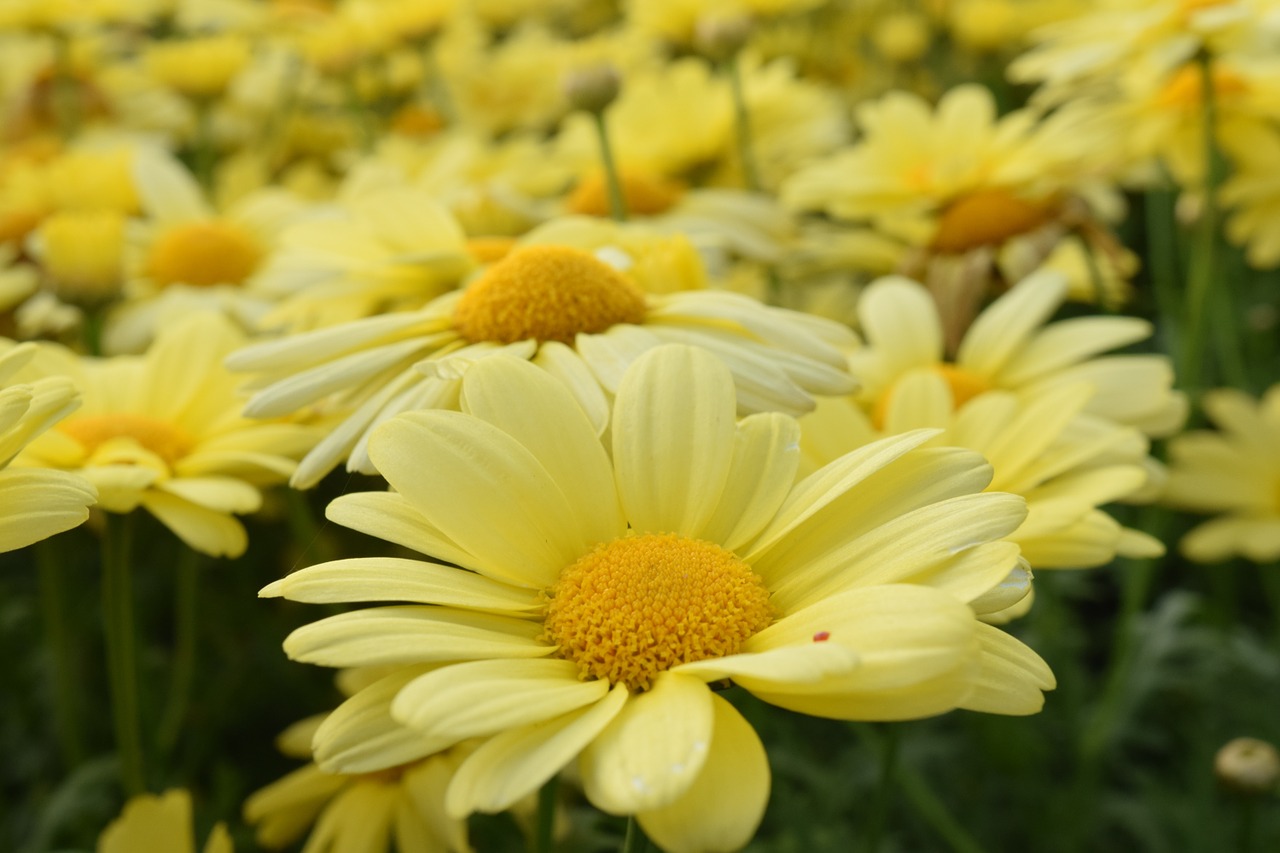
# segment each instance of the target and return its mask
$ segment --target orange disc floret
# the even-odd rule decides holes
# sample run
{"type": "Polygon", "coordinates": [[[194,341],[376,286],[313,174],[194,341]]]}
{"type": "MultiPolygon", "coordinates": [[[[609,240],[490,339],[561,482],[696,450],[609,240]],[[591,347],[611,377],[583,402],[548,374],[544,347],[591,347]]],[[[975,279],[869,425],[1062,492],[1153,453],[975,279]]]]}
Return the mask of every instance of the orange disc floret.
{"type": "Polygon", "coordinates": [[[58,424],[56,429],[76,440],[84,449],[87,455],[91,455],[103,445],[116,439],[128,439],[171,465],[186,455],[192,442],[171,424],[143,415],[127,413],[110,413],[70,418],[58,424]]]}
{"type": "Polygon", "coordinates": [[[178,225],[161,234],[152,247],[146,260],[146,273],[159,285],[183,284],[197,286],[212,286],[222,284],[242,284],[255,271],[264,253],[257,240],[240,226],[227,221],[211,220],[178,225]]]}
{"type": "Polygon", "coordinates": [[[985,246],[996,246],[1013,237],[1027,233],[1049,222],[1054,216],[1048,205],[1021,198],[1001,189],[977,191],[961,197],[949,205],[941,216],[932,243],[933,249],[945,253],[960,253],[985,246]]]}

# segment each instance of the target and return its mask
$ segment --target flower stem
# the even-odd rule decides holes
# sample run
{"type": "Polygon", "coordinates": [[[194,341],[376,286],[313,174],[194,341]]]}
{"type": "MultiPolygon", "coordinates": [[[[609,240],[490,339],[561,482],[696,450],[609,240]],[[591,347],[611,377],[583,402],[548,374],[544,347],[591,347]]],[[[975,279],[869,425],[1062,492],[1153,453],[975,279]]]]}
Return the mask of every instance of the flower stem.
{"type": "Polygon", "coordinates": [[[186,545],[182,545],[176,564],[174,650],[173,665],[166,704],[158,731],[158,743],[162,752],[168,753],[176,742],[181,731],[189,703],[194,674],[198,628],[198,589],[201,555],[186,545]]]}
{"type": "Polygon", "coordinates": [[[885,828],[888,821],[888,813],[891,806],[899,742],[899,729],[891,724],[887,724],[884,728],[880,744],[880,777],[871,819],[866,835],[866,850],[870,853],[876,853],[880,850],[885,828]]]}
{"type": "Polygon", "coordinates": [[[648,848],[648,840],[640,828],[634,814],[627,817],[626,833],[620,853],[641,853],[648,848]]]}
{"type": "Polygon", "coordinates": [[[1176,249],[1177,241],[1177,228],[1173,213],[1173,193],[1167,189],[1154,189],[1147,192],[1143,203],[1149,268],[1166,348],[1167,352],[1179,352],[1183,330],[1183,318],[1178,308],[1180,302],[1179,279],[1176,249]]]}
{"type": "Polygon", "coordinates": [[[950,812],[920,774],[907,767],[902,767],[898,774],[898,781],[905,799],[924,822],[940,836],[950,850],[960,853],[983,853],[983,848],[950,812]]]}
{"type": "Polygon", "coordinates": [[[745,186],[751,191],[758,192],[763,190],[754,154],[750,115],[746,101],[737,51],[724,61],[725,72],[729,80],[734,106],[735,128],[735,137],[745,186]]]}
{"type": "Polygon", "coordinates": [[[69,770],[82,763],[85,753],[79,711],[81,701],[79,693],[80,676],[79,662],[73,629],[67,618],[67,585],[64,567],[56,551],[55,539],[40,542],[37,548],[39,587],[46,643],[51,657],[54,686],[54,722],[65,769],[69,770]]]}
{"type": "Polygon", "coordinates": [[[140,729],[138,687],[131,579],[130,548],[132,516],[116,516],[108,514],[106,521],[102,551],[104,625],[113,716],[123,784],[130,796],[145,792],[144,762],[140,729]]]}
{"type": "Polygon", "coordinates": [[[1206,52],[1199,57],[1202,84],[1204,180],[1202,191],[1202,209],[1189,264],[1187,283],[1187,335],[1183,349],[1182,377],[1183,387],[1196,392],[1203,387],[1206,328],[1209,321],[1208,300],[1213,281],[1218,274],[1217,259],[1219,216],[1216,197],[1221,181],[1216,140],[1217,111],[1212,72],[1212,60],[1206,52]]]}
{"type": "Polygon", "coordinates": [[[559,776],[554,776],[539,789],[536,817],[536,822],[530,848],[532,853],[550,853],[553,849],[553,839],[559,781],[559,776]]]}
{"type": "Polygon", "coordinates": [[[603,109],[593,113],[600,150],[601,159],[607,188],[611,215],[615,221],[624,222],[627,218],[627,210],[617,167],[612,152],[603,109]]]}

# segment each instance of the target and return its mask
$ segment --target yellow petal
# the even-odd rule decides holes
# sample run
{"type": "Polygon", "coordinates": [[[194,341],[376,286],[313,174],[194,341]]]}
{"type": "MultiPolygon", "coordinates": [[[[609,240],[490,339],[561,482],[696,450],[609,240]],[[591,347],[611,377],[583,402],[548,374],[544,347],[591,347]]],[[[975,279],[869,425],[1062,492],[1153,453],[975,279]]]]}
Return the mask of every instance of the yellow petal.
{"type": "Polygon", "coordinates": [[[329,714],[315,731],[313,745],[315,760],[326,772],[351,774],[373,772],[402,765],[439,751],[452,744],[445,739],[431,738],[394,720],[391,714],[391,704],[400,690],[417,678],[434,668],[431,664],[406,667],[376,681],[358,692],[329,714]]]}
{"type": "Polygon", "coordinates": [[[552,719],[502,732],[484,743],[461,765],[448,790],[446,803],[449,814],[462,818],[473,811],[488,812],[503,811],[535,791],[569,762],[611,722],[627,701],[628,693],[624,686],[618,684],[604,698],[589,706],[552,719]]]}
{"type": "Polygon", "coordinates": [[[98,841],[97,853],[137,853],[141,851],[168,851],[172,853],[194,853],[191,798],[187,790],[173,789],[162,795],[138,795],[129,800],[120,816],[104,830],[98,841]]]}
{"type": "Polygon", "coordinates": [[[651,690],[632,698],[615,718],[583,752],[581,763],[584,792],[594,805],[611,814],[630,814],[671,804],[688,790],[705,762],[711,740],[714,716],[710,690],[701,680],[667,671],[657,677],[651,690]]]}
{"type": "Polygon", "coordinates": [[[469,738],[495,734],[507,729],[552,718],[599,701],[609,690],[607,681],[579,681],[577,664],[561,659],[537,660],[483,660],[457,664],[435,670],[419,677],[399,691],[391,709],[395,718],[432,738],[453,744],[469,738]]]}
{"type": "Polygon", "coordinates": [[[241,514],[256,512],[260,507],[262,500],[261,494],[257,489],[241,480],[225,477],[190,477],[170,479],[157,484],[157,488],[188,502],[217,512],[241,514]]]}
{"type": "Polygon", "coordinates": [[[243,554],[247,547],[247,534],[240,522],[230,515],[194,504],[176,496],[157,491],[148,491],[142,496],[141,504],[185,543],[195,550],[208,555],[218,557],[237,557],[243,554]]]}
{"type": "Polygon", "coordinates": [[[613,428],[613,453],[619,491],[628,521],[639,532],[669,532],[699,538],[721,499],[734,453],[735,414],[736,410],[733,381],[727,368],[712,355],[689,347],[664,346],[642,356],[624,378],[615,402],[613,428]]]}
{"type": "Polygon", "coordinates": [[[764,747],[748,722],[723,698],[712,694],[713,729],[709,752],[698,776],[680,798],[667,806],[641,812],[637,820],[645,832],[657,845],[670,853],[716,853],[739,850],[752,839],[763,817],[770,790],[770,771],[764,747]]]}
{"type": "Polygon", "coordinates": [[[1034,273],[1021,281],[981,313],[968,330],[957,352],[956,365],[982,376],[993,377],[1003,369],[1010,359],[1052,315],[1064,301],[1068,281],[1059,273],[1043,270],[1034,273]]]}
{"type": "Polygon", "coordinates": [[[366,492],[341,495],[333,500],[326,509],[326,518],[335,523],[433,557],[471,569],[476,569],[475,558],[446,537],[419,512],[403,495],[392,492],[366,492]]]}
{"type": "Polygon", "coordinates": [[[1027,715],[1039,712],[1044,705],[1043,691],[1053,689],[1056,682],[1047,664],[1032,650],[1016,638],[993,626],[978,623],[978,636],[981,646],[981,669],[976,681],[974,692],[964,700],[960,707],[980,712],[1013,715],[1027,715]]]}
{"type": "Polygon", "coordinates": [[[0,517],[0,553],[21,548],[79,525],[88,518],[89,508],[96,500],[97,492],[85,479],[68,472],[38,469],[0,469],[0,502],[5,508],[0,517]]]}
{"type": "Polygon", "coordinates": [[[559,342],[549,341],[541,344],[532,362],[560,381],[567,388],[583,410],[598,435],[602,435],[608,424],[610,405],[599,383],[580,356],[567,346],[559,342]]]}
{"type": "Polygon", "coordinates": [[[700,536],[733,551],[756,536],[772,518],[790,490],[799,462],[799,425],[791,418],[777,413],[763,413],[747,417],[738,424],[730,470],[721,498],[700,536]]]}

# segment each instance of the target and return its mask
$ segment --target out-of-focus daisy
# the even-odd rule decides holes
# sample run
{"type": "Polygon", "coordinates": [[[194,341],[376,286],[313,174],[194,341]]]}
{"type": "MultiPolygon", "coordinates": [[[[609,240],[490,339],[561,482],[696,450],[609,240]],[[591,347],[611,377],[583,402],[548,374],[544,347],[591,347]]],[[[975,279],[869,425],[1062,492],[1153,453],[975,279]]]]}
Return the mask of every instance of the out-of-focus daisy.
{"type": "Polygon", "coordinates": [[[1202,403],[1208,416],[1221,430],[1217,432],[1202,430],[1179,435],[1170,441],[1170,474],[1162,500],[1178,508],[1219,516],[1193,529],[1179,542],[1181,551],[1196,562],[1218,562],[1238,555],[1260,564],[1280,559],[1280,385],[1272,386],[1258,402],[1237,389],[1220,389],[1206,393],[1202,403]]]}
{"type": "MultiPolygon", "coordinates": [[[[856,116],[865,134],[855,145],[799,171],[783,185],[782,200],[797,211],[822,211],[842,221],[865,225],[904,244],[900,271],[926,282],[942,310],[948,345],[954,347],[992,285],[1010,286],[1033,272],[1073,233],[1087,240],[1090,253],[1125,255],[1125,250],[1109,237],[1100,223],[1119,214],[1119,198],[1092,176],[1088,130],[1077,113],[1064,109],[1044,119],[1025,109],[997,118],[994,98],[984,86],[964,85],[946,92],[935,109],[918,96],[898,91],[860,107],[856,116]]],[[[1085,280],[1073,288],[1080,294],[1098,293],[1096,282],[1085,280]]]]}
{"type": "Polygon", "coordinates": [[[246,549],[247,535],[234,515],[255,512],[261,503],[261,487],[284,481],[293,471],[296,459],[315,442],[311,430],[295,424],[254,422],[241,417],[237,381],[222,365],[222,359],[245,343],[244,335],[219,314],[194,314],[165,328],[144,356],[119,356],[108,359],[83,358],[55,344],[42,347],[26,370],[29,375],[68,377],[83,396],[84,405],[32,442],[18,456],[15,464],[76,471],[97,488],[102,510],[125,514],[144,507],[193,549],[216,556],[238,556],[246,549]]]}
{"type": "Polygon", "coordinates": [[[629,0],[625,3],[628,22],[639,30],[679,45],[690,46],[695,43],[699,23],[715,17],[744,16],[765,18],[803,13],[821,5],[821,0],[629,0]]]}
{"type": "Polygon", "coordinates": [[[172,156],[155,148],[140,149],[133,166],[143,217],[130,231],[125,257],[126,277],[125,301],[110,313],[104,333],[104,348],[108,353],[143,351],[158,328],[192,311],[217,310],[236,320],[243,327],[252,327],[271,304],[246,286],[259,273],[280,229],[301,210],[302,203],[284,191],[266,191],[242,200],[223,213],[214,209],[191,173],[172,156]]]}
{"type": "Polygon", "coordinates": [[[29,383],[12,383],[11,378],[34,356],[36,347],[30,343],[0,352],[0,502],[5,508],[0,514],[0,552],[14,550],[76,526],[88,518],[89,508],[97,499],[97,491],[84,477],[62,471],[37,468],[8,467],[9,462],[30,442],[80,405],[74,384],[66,377],[49,377],[29,383]]]}
{"type": "Polygon", "coordinates": [[[1221,189],[1221,200],[1233,209],[1225,227],[1225,233],[1232,242],[1246,246],[1249,263],[1258,268],[1271,268],[1280,264],[1280,135],[1273,129],[1258,128],[1223,141],[1236,171],[1221,189]]]}
{"type": "MultiPolygon", "coordinates": [[[[118,818],[111,822],[98,838],[98,853],[140,853],[144,850],[164,851],[168,853],[196,853],[195,831],[192,827],[191,794],[184,789],[175,788],[162,794],[142,794],[129,800],[118,818]]],[[[204,853],[234,853],[235,847],[225,824],[217,823],[202,849],[204,853]]]]}
{"type": "MultiPolygon", "coordinates": [[[[444,747],[476,736],[487,739],[460,766],[446,794],[451,815],[506,809],[577,758],[586,796],[607,813],[636,815],[645,832],[667,851],[733,850],[748,842],[762,816],[769,789],[768,759],[750,724],[708,685],[726,679],[783,708],[835,719],[885,720],[918,718],[960,707],[1005,714],[1034,714],[1054,681],[1042,661],[1019,641],[977,620],[976,612],[1009,603],[1005,594],[985,597],[1020,565],[1016,545],[995,541],[1021,523],[1026,505],[1017,496],[981,493],[991,471],[976,453],[956,449],[912,451],[932,435],[926,431],[877,442],[794,484],[800,428],[785,414],[765,413],[736,422],[734,378],[714,356],[693,347],[667,346],[641,356],[617,389],[610,454],[562,384],[517,358],[486,358],[465,375],[461,412],[415,412],[391,420],[375,434],[371,454],[395,491],[349,495],[329,505],[330,519],[455,564],[374,558],[323,564],[291,574],[262,591],[304,601],[401,601],[413,604],[358,610],[302,627],[285,641],[294,659],[331,666],[446,663],[369,702],[388,704],[391,716],[444,747]]],[[[374,726],[347,742],[377,740],[374,726]]],[[[340,772],[346,760],[340,752],[327,759],[340,772]]],[[[328,737],[351,735],[356,719],[328,737]]]]}
{"type": "MultiPolygon", "coordinates": [[[[327,773],[311,762],[252,794],[244,803],[244,819],[257,827],[257,843],[271,849],[283,848],[306,836],[308,849],[381,853],[388,850],[469,852],[465,821],[449,817],[445,811],[445,791],[467,750],[459,748],[439,753],[426,753],[391,767],[368,773],[344,774],[327,773]]],[[[281,751],[293,758],[312,758],[311,740],[328,715],[318,715],[291,726],[276,741],[281,751]]],[[[423,673],[422,667],[416,667],[368,680],[373,694],[386,689],[387,678],[402,686],[423,673]]],[[[337,724],[368,705],[366,695],[362,703],[342,705],[333,715],[337,724]]],[[[422,735],[405,727],[397,740],[402,747],[416,741],[431,749],[422,735]]]]}
{"type": "MultiPolygon", "coordinates": [[[[646,295],[644,279],[665,284],[649,254],[663,252],[661,243],[621,243],[588,251],[569,245],[530,243],[489,267],[463,291],[441,296],[419,311],[374,318],[254,345],[229,359],[232,370],[257,372],[252,387],[259,389],[245,410],[251,417],[276,417],[314,404],[345,419],[304,459],[292,482],[299,488],[312,486],[345,457],[349,470],[376,472],[366,452],[371,428],[399,411],[457,407],[461,376],[472,363],[502,352],[531,360],[567,385],[600,432],[607,424],[610,399],[628,365],[642,352],[667,342],[689,343],[709,350],[730,367],[738,387],[738,402],[744,412],[773,411],[804,412],[813,406],[812,394],[846,394],[853,386],[839,348],[852,342],[852,332],[835,322],[767,306],[739,294],[701,290],[646,295]]],[[[696,259],[685,252],[663,253],[662,262],[677,265],[669,279],[697,282],[686,270],[696,259]]]]}
{"type": "Polygon", "coordinates": [[[1083,382],[1093,386],[1094,394],[1082,411],[1114,423],[1136,427],[1149,436],[1169,436],[1181,426],[1186,413],[1186,398],[1172,389],[1173,371],[1167,357],[1153,354],[1099,355],[1148,338],[1152,325],[1142,319],[1110,316],[1077,318],[1045,324],[1063,301],[1067,285],[1062,275],[1044,271],[1027,278],[985,309],[960,342],[953,358],[945,354],[941,320],[925,287],[901,277],[884,278],[870,285],[861,297],[857,311],[868,346],[849,354],[850,369],[863,385],[856,398],[877,425],[882,425],[897,392],[898,383],[909,371],[926,367],[941,376],[950,387],[954,405],[960,406],[982,393],[999,388],[1027,398],[1052,389],[1083,382]]]}

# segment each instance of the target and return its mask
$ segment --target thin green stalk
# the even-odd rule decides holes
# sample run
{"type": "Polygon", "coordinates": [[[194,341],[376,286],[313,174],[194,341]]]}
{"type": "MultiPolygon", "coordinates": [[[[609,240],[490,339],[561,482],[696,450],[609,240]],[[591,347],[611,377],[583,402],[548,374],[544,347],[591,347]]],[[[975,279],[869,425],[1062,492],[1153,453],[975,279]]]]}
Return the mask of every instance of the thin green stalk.
{"type": "Polygon", "coordinates": [[[1221,277],[1220,285],[1216,290],[1217,299],[1213,301],[1213,315],[1214,347],[1218,355],[1223,379],[1233,387],[1247,390],[1251,387],[1248,368],[1241,346],[1245,328],[1237,312],[1232,275],[1224,272],[1221,277]]]}
{"type": "Polygon", "coordinates": [[[126,791],[131,796],[146,791],[140,721],[134,620],[133,613],[130,554],[132,516],[108,514],[104,531],[102,557],[103,571],[103,614],[112,707],[117,746],[120,759],[122,780],[126,791]]]}
{"type": "Polygon", "coordinates": [[[735,53],[724,62],[725,72],[729,79],[734,106],[735,126],[735,137],[745,185],[749,190],[758,192],[763,189],[754,155],[753,138],[748,107],[746,101],[737,54],[735,53]]]}
{"type": "Polygon", "coordinates": [[[1166,346],[1170,352],[1179,352],[1183,329],[1183,318],[1179,307],[1181,299],[1177,258],[1177,226],[1173,212],[1173,192],[1166,189],[1148,190],[1144,202],[1144,216],[1147,239],[1147,260],[1163,334],[1167,337],[1166,346]]]}
{"type": "Polygon", "coordinates": [[[1238,814],[1237,825],[1237,844],[1235,849],[1240,853],[1249,853],[1253,850],[1256,821],[1257,797],[1239,797],[1237,809],[1238,814]]]}
{"type": "Polygon", "coordinates": [[[880,746],[881,772],[871,819],[865,837],[865,846],[868,853],[879,853],[891,806],[899,742],[899,728],[891,724],[886,724],[880,746]]]}
{"type": "Polygon", "coordinates": [[[54,724],[65,769],[69,771],[84,761],[85,753],[79,710],[81,703],[79,658],[74,631],[67,614],[68,588],[64,567],[57,553],[56,539],[49,539],[38,544],[37,551],[39,590],[46,643],[51,657],[54,686],[54,724]]]}
{"type": "Polygon", "coordinates": [[[1280,563],[1273,563],[1266,565],[1261,565],[1256,568],[1271,611],[1271,624],[1275,633],[1275,643],[1280,647],[1280,563]]]}
{"type": "Polygon", "coordinates": [[[81,124],[80,94],[73,74],[70,52],[70,40],[66,35],[59,33],[56,37],[56,50],[53,89],[53,109],[60,134],[64,139],[69,141],[75,137],[81,124]]]}
{"type": "Polygon", "coordinates": [[[196,137],[194,142],[193,163],[195,176],[206,192],[212,194],[214,187],[214,175],[215,151],[212,122],[212,105],[210,101],[202,99],[196,103],[196,137]]]}
{"type": "Polygon", "coordinates": [[[641,853],[648,848],[648,840],[638,825],[635,816],[631,815],[627,819],[627,825],[623,845],[619,853],[641,853]]]}
{"type": "Polygon", "coordinates": [[[530,845],[531,853],[550,853],[553,849],[553,840],[556,809],[558,799],[559,777],[555,775],[539,789],[535,826],[530,845]]]}
{"type": "Polygon", "coordinates": [[[198,629],[198,583],[202,559],[200,554],[183,544],[176,562],[175,601],[174,651],[169,691],[158,732],[158,744],[162,753],[169,754],[176,743],[186,717],[194,678],[198,629]]]}
{"type": "Polygon", "coordinates": [[[1192,249],[1187,281],[1187,335],[1182,352],[1182,386],[1193,391],[1202,389],[1204,383],[1205,341],[1209,318],[1209,296],[1218,273],[1218,236],[1220,213],[1217,206],[1217,193],[1221,183],[1216,140],[1217,108],[1212,73],[1212,61],[1206,53],[1199,58],[1201,73],[1204,134],[1204,181],[1202,191],[1202,209],[1192,249]]]}
{"type": "Polygon", "coordinates": [[[922,776],[908,767],[899,769],[897,780],[906,801],[912,808],[917,816],[938,835],[948,848],[956,853],[984,853],[983,848],[948,810],[945,805],[929,786],[922,776]]]}
{"type": "Polygon", "coordinates": [[[603,109],[593,112],[602,163],[608,194],[611,216],[615,221],[622,222],[627,220],[626,200],[622,190],[618,170],[613,156],[608,134],[607,126],[603,109]]]}

